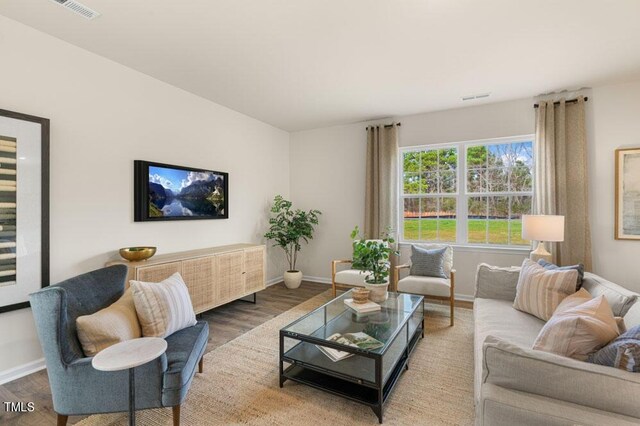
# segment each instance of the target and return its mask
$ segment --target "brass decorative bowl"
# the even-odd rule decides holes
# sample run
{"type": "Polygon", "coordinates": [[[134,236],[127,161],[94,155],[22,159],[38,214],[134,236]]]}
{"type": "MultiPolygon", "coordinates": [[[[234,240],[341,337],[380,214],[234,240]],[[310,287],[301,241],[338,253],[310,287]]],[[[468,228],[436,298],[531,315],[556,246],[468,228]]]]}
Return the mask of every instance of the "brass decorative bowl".
{"type": "Polygon", "coordinates": [[[370,292],[370,290],[362,288],[354,288],[352,292],[352,296],[353,300],[354,303],[359,304],[367,303],[370,292]]]}
{"type": "Polygon", "coordinates": [[[156,247],[127,247],[119,249],[119,254],[125,259],[129,261],[140,261],[148,259],[152,257],[156,252],[156,247]]]}

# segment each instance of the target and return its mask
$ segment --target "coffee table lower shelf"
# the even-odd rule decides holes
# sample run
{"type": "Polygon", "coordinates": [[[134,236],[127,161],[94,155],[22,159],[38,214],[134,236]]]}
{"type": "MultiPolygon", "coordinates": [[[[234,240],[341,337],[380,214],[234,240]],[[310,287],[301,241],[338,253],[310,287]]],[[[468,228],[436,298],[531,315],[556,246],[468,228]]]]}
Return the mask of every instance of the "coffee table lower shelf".
{"type": "Polygon", "coordinates": [[[280,362],[287,362],[292,364],[281,371],[280,378],[280,387],[283,387],[285,381],[290,380],[313,387],[320,390],[369,406],[377,416],[380,424],[383,424],[383,406],[399,379],[403,371],[408,370],[408,360],[419,340],[423,337],[422,332],[423,326],[415,331],[402,355],[381,388],[365,382],[358,383],[332,375],[330,371],[322,372],[322,369],[305,367],[304,364],[286,357],[286,355],[282,356],[280,362]]]}

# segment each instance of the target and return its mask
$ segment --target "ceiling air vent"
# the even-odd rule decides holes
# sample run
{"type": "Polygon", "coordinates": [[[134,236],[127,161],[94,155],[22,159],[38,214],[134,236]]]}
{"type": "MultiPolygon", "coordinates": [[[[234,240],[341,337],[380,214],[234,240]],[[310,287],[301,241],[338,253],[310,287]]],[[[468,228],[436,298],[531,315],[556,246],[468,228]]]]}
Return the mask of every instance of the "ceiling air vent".
{"type": "Polygon", "coordinates": [[[481,99],[486,98],[490,96],[490,93],[480,93],[482,94],[478,94],[466,96],[462,97],[462,100],[465,101],[473,100],[477,99],[481,99]]]}
{"type": "Polygon", "coordinates": [[[85,18],[90,20],[94,19],[101,14],[84,5],[83,4],[73,0],[51,0],[58,4],[85,18]]]}

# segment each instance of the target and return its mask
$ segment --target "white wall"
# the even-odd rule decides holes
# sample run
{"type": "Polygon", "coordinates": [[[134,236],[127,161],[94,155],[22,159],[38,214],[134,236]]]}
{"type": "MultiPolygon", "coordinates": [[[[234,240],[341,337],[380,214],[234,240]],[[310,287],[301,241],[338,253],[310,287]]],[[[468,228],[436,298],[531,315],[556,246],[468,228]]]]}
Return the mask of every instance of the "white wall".
{"type": "MultiPolygon", "coordinates": [[[[365,123],[292,133],[291,138],[291,196],[297,206],[305,209],[316,208],[323,212],[316,236],[309,246],[303,250],[299,266],[306,276],[325,281],[330,280],[330,261],[335,259],[352,257],[349,235],[355,225],[363,226],[366,138],[365,123]]],[[[401,122],[400,139],[402,146],[431,144],[530,134],[534,132],[534,113],[531,99],[520,100],[395,118],[401,122]]],[[[461,299],[472,297],[476,267],[479,262],[508,266],[521,264],[527,250],[499,250],[471,251],[466,248],[454,249],[455,266],[458,272],[457,292],[461,299]]]]}
{"type": "Polygon", "coordinates": [[[619,148],[640,147],[640,81],[594,88],[589,103],[592,103],[593,119],[588,124],[588,132],[592,135],[593,145],[589,151],[590,161],[590,204],[594,270],[601,275],[634,291],[640,292],[640,276],[638,264],[640,257],[640,241],[615,241],[614,236],[614,192],[615,178],[614,151],[619,148]]]}
{"type": "MultiPolygon", "coordinates": [[[[51,118],[51,281],[55,282],[102,266],[118,247],[134,245],[156,245],[161,253],[239,242],[260,242],[265,229],[269,201],[277,194],[289,195],[289,134],[283,131],[173,87],[0,16],[0,108],[51,118]],[[230,173],[230,218],[225,220],[149,223],[133,223],[133,159],[141,159],[225,171],[230,173]]],[[[37,340],[30,309],[0,315],[0,381],[4,371],[38,359],[42,356],[37,340]]],[[[268,279],[279,276],[283,268],[280,254],[269,249],[268,279]]]]}

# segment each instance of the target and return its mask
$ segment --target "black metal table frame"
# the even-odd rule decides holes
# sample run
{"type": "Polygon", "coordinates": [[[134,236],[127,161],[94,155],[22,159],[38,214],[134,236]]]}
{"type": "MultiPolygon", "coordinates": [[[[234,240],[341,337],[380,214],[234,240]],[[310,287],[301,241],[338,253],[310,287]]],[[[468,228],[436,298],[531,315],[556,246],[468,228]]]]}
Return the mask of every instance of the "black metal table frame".
{"type": "MultiPolygon", "coordinates": [[[[409,367],[408,361],[418,341],[417,333],[420,333],[420,338],[424,338],[424,312],[419,326],[410,335],[408,323],[419,306],[423,305],[424,300],[422,297],[415,309],[397,329],[391,337],[385,351],[379,354],[343,345],[323,339],[291,332],[281,329],[279,335],[279,384],[282,389],[286,380],[292,380],[351,400],[371,407],[378,418],[380,424],[383,423],[384,404],[397,382],[401,372],[409,367]],[[291,338],[299,341],[296,346],[305,342],[332,348],[364,357],[374,359],[375,365],[375,383],[356,377],[347,375],[287,357],[284,351],[284,338],[291,338]],[[368,402],[346,393],[337,391],[317,383],[297,377],[291,373],[300,368],[309,369],[327,376],[351,382],[359,386],[374,389],[378,396],[374,402],[368,402]],[[382,373],[382,362],[387,349],[391,347],[405,326],[407,335],[406,344],[402,354],[391,369],[387,380],[385,382],[382,373]],[[284,362],[291,364],[285,370],[284,362]]],[[[307,316],[307,314],[289,325],[293,325],[307,316]]],[[[318,309],[325,308],[326,317],[326,304],[318,309]]]]}

